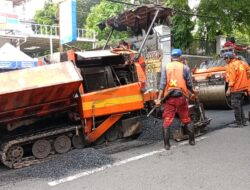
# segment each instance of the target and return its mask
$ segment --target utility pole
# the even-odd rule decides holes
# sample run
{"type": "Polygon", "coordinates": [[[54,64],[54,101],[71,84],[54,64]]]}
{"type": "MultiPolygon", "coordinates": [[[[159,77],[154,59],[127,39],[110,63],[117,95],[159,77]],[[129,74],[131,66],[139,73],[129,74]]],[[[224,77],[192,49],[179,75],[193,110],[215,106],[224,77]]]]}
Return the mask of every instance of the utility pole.
{"type": "Polygon", "coordinates": [[[61,28],[61,24],[60,11],[60,4],[64,1],[60,1],[58,4],[58,8],[59,16],[58,15],[59,21],[59,52],[63,52],[63,44],[61,44],[61,31],[60,33],[61,28]]]}

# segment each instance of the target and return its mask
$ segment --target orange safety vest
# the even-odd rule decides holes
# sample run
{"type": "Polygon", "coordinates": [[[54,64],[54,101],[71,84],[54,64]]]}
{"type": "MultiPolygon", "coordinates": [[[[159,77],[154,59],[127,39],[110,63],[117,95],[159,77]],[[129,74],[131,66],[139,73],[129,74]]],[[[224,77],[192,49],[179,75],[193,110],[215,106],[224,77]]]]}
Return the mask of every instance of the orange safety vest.
{"type": "Polygon", "coordinates": [[[186,82],[183,76],[184,64],[180,62],[175,61],[166,65],[166,74],[167,78],[166,85],[164,92],[164,96],[167,96],[168,92],[173,89],[179,89],[183,92],[184,96],[188,97],[188,90],[186,84],[186,82]]]}
{"type": "Polygon", "coordinates": [[[234,59],[227,65],[226,70],[226,77],[228,81],[229,85],[230,88],[231,86],[231,92],[236,92],[243,91],[247,90],[249,85],[249,81],[247,78],[247,72],[248,68],[247,64],[242,61],[237,59],[234,59]]]}

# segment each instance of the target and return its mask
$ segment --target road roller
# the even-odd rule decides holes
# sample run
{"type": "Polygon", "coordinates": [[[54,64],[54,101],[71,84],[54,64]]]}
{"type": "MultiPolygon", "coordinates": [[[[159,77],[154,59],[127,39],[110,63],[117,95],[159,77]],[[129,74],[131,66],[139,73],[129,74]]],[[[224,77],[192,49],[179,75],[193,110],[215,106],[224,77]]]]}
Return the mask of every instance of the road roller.
{"type": "MultiPolygon", "coordinates": [[[[199,98],[200,100],[203,104],[205,108],[222,109],[229,109],[231,108],[230,97],[225,96],[228,86],[225,80],[226,64],[225,60],[220,56],[220,57],[216,59],[212,59],[201,63],[199,67],[194,69],[193,70],[192,74],[194,86],[199,87],[199,98]]],[[[238,59],[240,59],[249,64],[249,58],[248,60],[249,54],[247,56],[246,53],[242,51],[236,51],[232,48],[225,48],[221,50],[221,55],[226,51],[234,51],[236,54],[238,59]],[[243,55],[247,57],[243,57],[243,56],[243,55]]],[[[248,94],[245,99],[247,100],[249,99],[250,89],[250,84],[249,82],[248,93],[248,94]]]]}

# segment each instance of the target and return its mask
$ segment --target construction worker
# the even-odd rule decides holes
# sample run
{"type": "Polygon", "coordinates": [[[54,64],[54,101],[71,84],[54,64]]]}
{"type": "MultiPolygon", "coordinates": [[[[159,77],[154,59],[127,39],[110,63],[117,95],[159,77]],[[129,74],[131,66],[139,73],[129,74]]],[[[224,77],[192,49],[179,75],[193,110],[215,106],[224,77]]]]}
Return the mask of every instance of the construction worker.
{"type": "Polygon", "coordinates": [[[117,47],[117,48],[130,49],[130,47],[128,43],[126,42],[124,41],[126,40],[122,40],[120,41],[119,42],[119,43],[117,47]]]}
{"type": "Polygon", "coordinates": [[[225,43],[223,47],[226,48],[232,48],[236,50],[243,51],[241,50],[247,49],[235,43],[235,38],[233,37],[227,37],[227,41],[225,43]]]}
{"type": "Polygon", "coordinates": [[[137,49],[135,45],[135,44],[132,43],[132,44],[126,42],[125,40],[121,40],[116,48],[128,49],[135,50],[137,49]]]}
{"type": "Polygon", "coordinates": [[[191,78],[191,73],[189,67],[183,63],[181,58],[182,52],[180,49],[173,49],[171,54],[172,58],[171,62],[167,64],[165,70],[162,70],[161,74],[160,89],[158,97],[155,101],[156,106],[160,106],[163,94],[165,98],[164,109],[162,116],[164,120],[163,123],[163,127],[164,147],[166,150],[170,150],[170,128],[172,124],[175,117],[176,113],[178,113],[180,120],[184,126],[187,130],[189,137],[189,145],[195,145],[195,141],[194,130],[193,125],[191,125],[191,120],[189,116],[188,103],[187,99],[188,95],[188,89],[193,95],[198,93],[193,90],[191,78]]]}
{"type": "Polygon", "coordinates": [[[226,92],[226,96],[230,96],[231,94],[231,103],[233,110],[234,108],[234,112],[236,123],[237,124],[235,124],[230,125],[236,127],[240,127],[247,126],[248,125],[244,115],[243,106],[242,108],[245,93],[247,93],[248,89],[249,81],[247,77],[247,72],[248,68],[247,64],[240,60],[236,58],[235,54],[233,52],[229,51],[230,52],[224,52],[223,57],[226,61],[227,65],[226,70],[226,80],[228,83],[228,89],[226,92]]]}

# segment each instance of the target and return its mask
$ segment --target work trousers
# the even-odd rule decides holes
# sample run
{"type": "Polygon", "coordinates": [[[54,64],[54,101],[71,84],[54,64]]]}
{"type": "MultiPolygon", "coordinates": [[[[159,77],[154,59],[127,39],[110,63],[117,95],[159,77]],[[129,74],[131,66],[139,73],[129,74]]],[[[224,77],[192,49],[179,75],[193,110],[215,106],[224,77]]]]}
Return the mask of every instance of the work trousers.
{"type": "Polygon", "coordinates": [[[231,93],[231,103],[233,110],[234,108],[234,113],[236,122],[238,125],[242,125],[245,121],[245,117],[243,109],[243,107],[244,93],[240,92],[238,94],[238,92],[236,93],[231,93]]]}
{"type": "Polygon", "coordinates": [[[176,114],[176,112],[179,116],[181,123],[185,125],[189,124],[191,121],[189,114],[188,104],[187,100],[185,96],[180,96],[182,97],[170,97],[166,99],[164,106],[164,111],[162,116],[164,120],[163,123],[163,127],[166,128],[170,127],[171,126],[176,114]]]}

